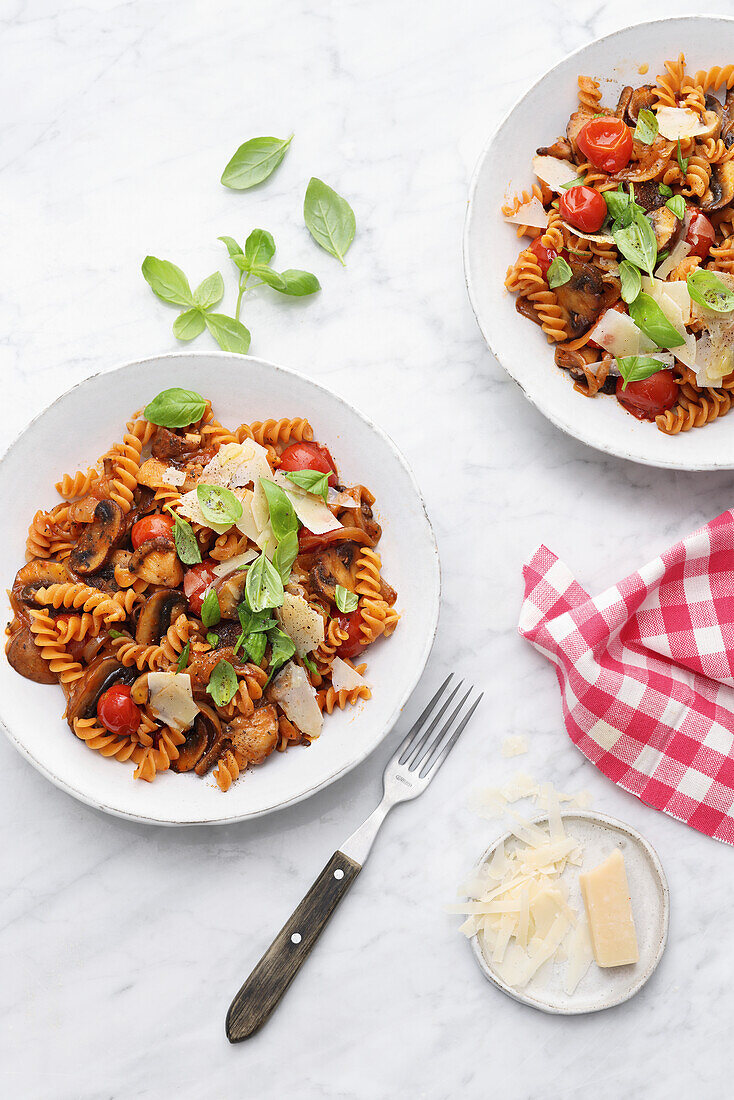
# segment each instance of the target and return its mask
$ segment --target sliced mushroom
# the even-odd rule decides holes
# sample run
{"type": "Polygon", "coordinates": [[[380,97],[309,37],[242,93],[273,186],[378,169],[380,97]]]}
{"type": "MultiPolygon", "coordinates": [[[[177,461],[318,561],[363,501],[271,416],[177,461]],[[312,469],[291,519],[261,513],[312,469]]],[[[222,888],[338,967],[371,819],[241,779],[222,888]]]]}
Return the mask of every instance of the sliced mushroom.
{"type": "Polygon", "coordinates": [[[74,579],[64,563],[42,560],[34,560],[22,567],[17,574],[12,589],[13,594],[24,603],[33,605],[35,601],[35,590],[56,583],[66,583],[74,579]]]}
{"type": "Polygon", "coordinates": [[[658,182],[651,180],[634,185],[634,196],[635,202],[643,208],[648,213],[665,206],[667,200],[665,196],[660,193],[658,182]]]}
{"type": "Polygon", "coordinates": [[[570,142],[564,137],[559,137],[554,144],[548,147],[541,147],[536,150],[537,155],[542,156],[552,156],[564,160],[568,159],[572,156],[573,152],[570,142]]]}
{"type": "Polygon", "coordinates": [[[656,103],[655,86],[648,84],[639,87],[633,90],[628,102],[625,113],[625,121],[633,125],[637,123],[639,114],[641,110],[646,109],[651,110],[656,103]]]}
{"type": "Polygon", "coordinates": [[[721,112],[716,110],[705,110],[702,117],[702,122],[707,128],[696,135],[697,141],[704,141],[708,139],[718,140],[721,132],[722,120],[721,112]]]}
{"type": "Polygon", "coordinates": [[[563,285],[555,288],[556,298],[563,311],[569,333],[575,338],[584,334],[594,323],[603,309],[605,300],[605,285],[600,272],[594,265],[573,260],[569,261],[572,272],[571,279],[563,285]]]}
{"type": "Polygon", "coordinates": [[[675,145],[659,136],[654,139],[653,145],[648,146],[638,141],[634,142],[634,149],[637,159],[631,162],[627,167],[614,175],[614,179],[623,182],[628,181],[636,184],[658,178],[662,170],[667,164],[675,145]]]}
{"type": "Polygon", "coordinates": [[[163,427],[158,427],[151,444],[151,453],[155,458],[168,461],[182,458],[191,454],[198,450],[201,444],[201,437],[199,433],[188,433],[184,436],[180,436],[163,427]]]}
{"type": "Polygon", "coordinates": [[[653,227],[659,253],[672,247],[683,225],[682,221],[668,208],[664,206],[652,211],[648,216],[653,227]]]}
{"type": "Polygon", "coordinates": [[[200,776],[205,775],[231,745],[230,741],[226,738],[221,728],[214,725],[212,721],[206,721],[207,742],[205,752],[195,765],[195,773],[200,776]]]}
{"type": "Polygon", "coordinates": [[[734,163],[729,161],[713,165],[709,187],[700,203],[700,209],[707,213],[722,209],[730,203],[734,197],[734,163]]]}
{"type": "Polygon", "coordinates": [[[175,550],[172,536],[159,536],[142,543],[131,555],[128,565],[129,572],[151,584],[169,588],[177,588],[183,581],[183,570],[175,550]]]}
{"type": "Polygon", "coordinates": [[[225,619],[238,619],[238,606],[244,598],[247,574],[245,570],[239,570],[229,574],[215,582],[213,586],[218,597],[221,616],[225,619]]]}
{"type": "Polygon", "coordinates": [[[249,764],[255,765],[263,762],[277,747],[278,739],[278,720],[275,705],[269,704],[257,708],[251,717],[237,716],[225,728],[225,732],[237,754],[238,761],[243,758],[249,764]]]}
{"type": "Polygon", "coordinates": [[[155,593],[147,600],[141,612],[136,629],[136,641],[141,644],[148,645],[156,643],[165,635],[172,624],[180,615],[185,613],[187,609],[187,604],[180,592],[163,590],[155,593]]]}
{"type": "Polygon", "coordinates": [[[194,695],[200,695],[204,693],[213,669],[222,660],[226,660],[231,664],[238,676],[242,677],[246,674],[258,677],[262,675],[261,670],[250,663],[242,660],[242,656],[235,656],[232,646],[223,646],[196,656],[189,664],[186,669],[186,673],[190,676],[194,695]]]}
{"type": "Polygon", "coordinates": [[[622,90],[619,97],[617,105],[614,112],[617,117],[626,121],[626,112],[633,93],[633,90],[632,86],[625,86],[622,90]]]}
{"type": "Polygon", "coordinates": [[[29,627],[25,626],[12,634],[6,645],[6,655],[9,663],[20,675],[37,683],[48,684],[57,682],[57,676],[50,670],[48,662],[43,659],[29,627]]]}
{"type": "Polygon", "coordinates": [[[85,527],[69,557],[69,564],[74,571],[84,575],[93,573],[102,568],[116,545],[123,535],[125,526],[124,513],[117,503],[111,500],[102,500],[95,507],[92,522],[85,527]]]}
{"type": "Polygon", "coordinates": [[[578,154],[579,152],[577,141],[578,135],[580,131],[589,120],[590,116],[587,112],[577,111],[570,116],[566,130],[566,137],[571,146],[574,153],[578,154]]]}
{"type": "Polygon", "coordinates": [[[100,657],[90,664],[82,677],[73,684],[68,701],[66,715],[71,729],[75,718],[89,718],[95,716],[98,701],[103,692],[114,683],[132,684],[138,675],[137,668],[125,668],[115,657],[100,657]]]}
{"type": "Polygon", "coordinates": [[[241,634],[241,627],[239,621],[234,621],[230,620],[222,621],[212,628],[212,632],[217,636],[217,642],[213,649],[220,650],[225,647],[234,647],[241,634]]]}
{"type": "MultiPolygon", "coordinates": [[[[185,734],[186,740],[179,748],[179,756],[177,760],[171,762],[171,769],[179,773],[187,772],[195,768],[202,760],[203,756],[222,738],[221,722],[216,712],[210,707],[204,704],[200,704],[200,712],[193,724],[185,734]]],[[[208,770],[210,764],[203,770],[208,770]]]]}
{"type": "Polygon", "coordinates": [[[349,541],[343,543],[336,547],[327,548],[317,558],[310,572],[311,582],[318,591],[329,600],[334,601],[336,585],[339,585],[353,591],[356,583],[356,573],[359,556],[359,548],[355,542],[349,541]]]}

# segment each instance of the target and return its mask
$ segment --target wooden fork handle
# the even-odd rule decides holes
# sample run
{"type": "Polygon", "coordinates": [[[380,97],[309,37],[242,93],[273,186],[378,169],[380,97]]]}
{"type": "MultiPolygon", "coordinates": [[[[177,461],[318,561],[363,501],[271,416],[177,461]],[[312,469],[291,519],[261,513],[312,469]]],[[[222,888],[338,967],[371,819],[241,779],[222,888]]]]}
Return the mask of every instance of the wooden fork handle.
{"type": "Polygon", "coordinates": [[[361,869],[361,865],[337,850],[253,970],[230,1005],[226,1020],[226,1034],[231,1043],[241,1042],[253,1035],[267,1020],[278,1004],[312,949],[337,905],[346,894],[361,869]]]}

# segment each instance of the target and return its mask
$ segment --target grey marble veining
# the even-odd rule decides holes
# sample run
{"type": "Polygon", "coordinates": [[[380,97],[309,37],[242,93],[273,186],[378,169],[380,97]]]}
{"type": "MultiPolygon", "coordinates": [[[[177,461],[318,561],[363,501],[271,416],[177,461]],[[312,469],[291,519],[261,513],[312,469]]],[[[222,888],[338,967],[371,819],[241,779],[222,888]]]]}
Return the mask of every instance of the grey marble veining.
{"type": "MultiPolygon", "coordinates": [[[[730,933],[732,851],[643,806],[596,773],[564,735],[554,672],[516,633],[522,559],[545,540],[591,589],[610,583],[732,503],[733,475],[661,472],[600,455],[561,435],[531,407],[486,351],[465,297],[461,237],[469,174],[487,136],[528,84],[572,48],[640,18],[686,13],[681,0],[634,2],[409,3],[283,0],[279,3],[7,0],[0,11],[0,226],[2,277],[0,358],[6,406],[0,445],[66,387],[94,371],[174,347],[171,312],[151,295],[138,270],[145,253],[170,257],[196,281],[227,263],[216,236],[271,228],[284,265],[315,270],[324,290],[311,302],[284,302],[262,289],[245,305],[253,353],[304,370],[358,405],[392,435],[411,461],[436,527],[444,567],[444,605],[430,669],[409,710],[416,712],[434,677],[454,665],[488,692],[484,710],[425,797],[390,816],[365,871],[273,1020],[257,1038],[236,1049],[224,1040],[224,1016],[231,996],[333,850],[378,798],[383,752],[306,804],[249,825],[182,831],[147,828],[105,817],[67,798],[1,741],[0,1092],[13,1100],[272,1097],[363,1099],[390,1097],[660,1098],[727,1095],[734,950],[730,933]],[[500,829],[471,815],[466,796],[477,783],[496,783],[519,767],[567,789],[589,788],[597,807],[638,827],[658,849],[669,877],[672,905],[670,945],[655,977],[633,1002],[600,1016],[568,1020],[543,1016],[504,998],[484,981],[445,906],[468,867],[500,829]],[[301,224],[301,194],[312,173],[326,179],[353,202],[359,230],[345,270],[313,245],[301,224]],[[218,176],[236,146],[251,135],[297,133],[288,156],[268,185],[245,195],[220,188],[218,176]],[[503,761],[501,738],[522,731],[529,739],[529,756],[503,761]]],[[[730,12],[730,3],[710,0],[709,11],[730,12]]]]}

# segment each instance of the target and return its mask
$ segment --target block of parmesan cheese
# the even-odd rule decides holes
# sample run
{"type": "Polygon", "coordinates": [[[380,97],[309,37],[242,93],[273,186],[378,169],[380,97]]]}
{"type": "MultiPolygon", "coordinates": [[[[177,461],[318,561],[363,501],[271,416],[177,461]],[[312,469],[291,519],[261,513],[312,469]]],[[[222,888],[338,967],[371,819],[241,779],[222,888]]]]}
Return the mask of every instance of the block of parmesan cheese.
{"type": "Polygon", "coordinates": [[[628,885],[622,853],[616,848],[603,864],[579,876],[581,891],[587,915],[594,957],[599,967],[613,967],[637,962],[639,956],[628,885]]]}

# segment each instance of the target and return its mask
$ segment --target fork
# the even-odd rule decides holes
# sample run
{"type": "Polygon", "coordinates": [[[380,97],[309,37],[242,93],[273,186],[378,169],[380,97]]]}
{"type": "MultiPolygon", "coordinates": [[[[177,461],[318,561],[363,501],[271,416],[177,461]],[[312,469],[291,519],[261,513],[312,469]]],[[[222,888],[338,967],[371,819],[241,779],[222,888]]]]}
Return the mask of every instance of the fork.
{"type": "Polygon", "coordinates": [[[482,698],[481,693],[468,709],[464,709],[474,688],[470,686],[444,722],[444,717],[463,687],[463,680],[447,695],[429,724],[432,713],[454,678],[450,673],[410,730],[385,768],[383,780],[383,798],[375,810],[335,853],[253,970],[230,1005],[226,1020],[226,1034],[231,1043],[240,1042],[252,1036],[268,1020],[311,951],[337,905],[347,893],[370,852],[378,831],[389,811],[398,803],[414,799],[424,791],[451,751],[482,698]],[[451,732],[463,711],[463,717],[451,732]]]}

